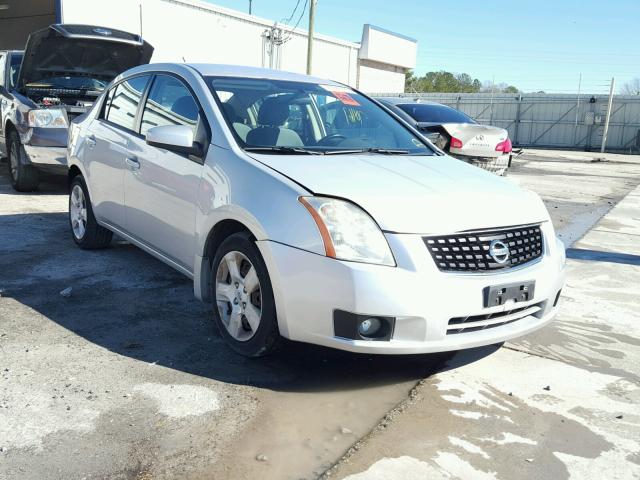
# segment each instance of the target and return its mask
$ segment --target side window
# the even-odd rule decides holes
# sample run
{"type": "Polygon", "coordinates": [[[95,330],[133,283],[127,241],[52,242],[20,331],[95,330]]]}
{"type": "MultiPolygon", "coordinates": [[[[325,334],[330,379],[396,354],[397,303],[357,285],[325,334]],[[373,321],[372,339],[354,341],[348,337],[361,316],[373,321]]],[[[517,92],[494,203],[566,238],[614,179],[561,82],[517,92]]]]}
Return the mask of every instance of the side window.
{"type": "Polygon", "coordinates": [[[138,106],[141,100],[142,95],[151,76],[146,75],[134,78],[120,83],[113,89],[113,93],[109,91],[105,113],[106,120],[129,130],[135,130],[135,119],[138,106]]]}
{"type": "Polygon", "coordinates": [[[157,126],[178,125],[187,125],[193,130],[194,138],[198,138],[199,112],[198,105],[188,89],[180,80],[172,76],[158,74],[152,86],[143,112],[140,133],[145,136],[149,129],[157,126]]]}
{"type": "Polygon", "coordinates": [[[15,53],[10,56],[10,63],[8,67],[9,71],[8,85],[6,86],[11,89],[12,89],[16,86],[18,78],[18,74],[20,70],[23,57],[21,53],[19,54],[15,53]]]}
{"type": "Polygon", "coordinates": [[[6,62],[6,56],[4,53],[0,53],[0,86],[5,86],[5,80],[6,72],[5,68],[6,62]]]}

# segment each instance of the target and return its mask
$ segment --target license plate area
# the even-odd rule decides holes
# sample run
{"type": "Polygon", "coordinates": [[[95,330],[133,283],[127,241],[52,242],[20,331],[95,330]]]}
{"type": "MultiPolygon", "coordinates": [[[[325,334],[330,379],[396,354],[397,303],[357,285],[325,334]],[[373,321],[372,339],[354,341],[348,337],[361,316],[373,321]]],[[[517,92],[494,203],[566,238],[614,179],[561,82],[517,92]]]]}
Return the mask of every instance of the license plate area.
{"type": "Polygon", "coordinates": [[[484,308],[503,305],[510,303],[526,302],[534,298],[535,288],[535,281],[527,281],[523,282],[518,282],[493,286],[484,287],[484,308]]]}

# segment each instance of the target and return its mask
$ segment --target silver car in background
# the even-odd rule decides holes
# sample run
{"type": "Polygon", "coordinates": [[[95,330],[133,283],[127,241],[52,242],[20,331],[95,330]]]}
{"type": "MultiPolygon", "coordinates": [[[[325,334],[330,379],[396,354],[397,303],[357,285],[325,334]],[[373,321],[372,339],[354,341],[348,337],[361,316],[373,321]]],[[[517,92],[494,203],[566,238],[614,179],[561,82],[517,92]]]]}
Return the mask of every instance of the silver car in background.
{"type": "Polygon", "coordinates": [[[511,162],[512,150],[512,144],[507,130],[499,127],[479,124],[466,114],[446,105],[421,100],[416,102],[393,98],[378,98],[379,101],[418,129],[435,145],[453,157],[462,160],[499,175],[505,175],[511,162]]]}
{"type": "Polygon", "coordinates": [[[107,247],[114,232],[193,279],[195,297],[212,304],[212,314],[224,340],[239,353],[253,357],[272,352],[284,338],[358,352],[397,354],[437,352],[497,343],[537,329],[553,319],[564,280],[564,247],[557,240],[547,211],[539,197],[506,180],[446,156],[421,137],[420,133],[362,94],[340,83],[286,72],[247,67],[212,65],[155,64],[134,68],[117,77],[88,113],[71,123],[69,145],[69,221],[74,242],[83,249],[107,247]]]}

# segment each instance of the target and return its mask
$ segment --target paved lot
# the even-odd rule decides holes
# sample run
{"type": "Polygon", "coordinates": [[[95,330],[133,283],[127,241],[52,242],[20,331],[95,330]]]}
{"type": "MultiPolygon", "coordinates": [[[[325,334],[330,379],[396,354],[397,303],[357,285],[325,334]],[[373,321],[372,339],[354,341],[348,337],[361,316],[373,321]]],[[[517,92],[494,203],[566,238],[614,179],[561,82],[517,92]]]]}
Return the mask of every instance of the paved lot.
{"type": "MultiPolygon", "coordinates": [[[[106,251],[85,252],[75,248],[67,228],[65,182],[51,181],[37,194],[17,195],[10,188],[3,171],[0,186],[0,478],[244,478],[285,479],[314,478],[326,471],[363,437],[362,448],[329,471],[339,478],[398,462],[405,465],[471,478],[463,472],[496,472],[493,478],[520,478],[546,471],[545,478],[563,478],[580,470],[584,458],[622,462],[626,474],[637,464],[637,389],[638,379],[637,332],[632,330],[638,292],[629,286],[640,267],[628,263],[637,259],[619,233],[613,250],[597,231],[638,228],[623,215],[605,218],[578,247],[575,256],[598,256],[590,250],[616,252],[615,261],[571,259],[572,271],[560,321],[548,329],[499,350],[492,348],[451,356],[374,357],[348,354],[304,345],[289,345],[279,356],[265,360],[246,360],[227,350],[213,326],[207,307],[193,300],[190,282],[136,248],[121,242],[106,251]],[[566,445],[584,440],[585,447],[557,448],[540,440],[542,434],[566,445]],[[507,465],[524,457],[525,468],[509,471],[507,465]],[[403,450],[401,438],[418,438],[415,446],[403,450]],[[58,292],[72,286],[71,297],[63,298],[58,292]]],[[[589,156],[538,152],[518,160],[510,178],[542,194],[566,243],[578,238],[640,182],[640,158],[611,156],[609,162],[593,162],[589,156]]],[[[638,218],[638,210],[625,205],[628,218],[638,218]]]]}

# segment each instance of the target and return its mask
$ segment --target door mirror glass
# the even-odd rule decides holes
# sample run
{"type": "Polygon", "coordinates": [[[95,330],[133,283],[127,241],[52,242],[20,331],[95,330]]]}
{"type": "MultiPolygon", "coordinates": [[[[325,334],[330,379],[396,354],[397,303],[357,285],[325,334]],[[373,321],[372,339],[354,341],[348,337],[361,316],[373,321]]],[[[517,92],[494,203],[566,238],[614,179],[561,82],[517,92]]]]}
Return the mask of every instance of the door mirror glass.
{"type": "Polygon", "coordinates": [[[194,137],[192,128],[185,125],[167,125],[150,128],[146,134],[146,143],[152,146],[166,149],[175,152],[198,156],[202,156],[202,148],[199,144],[194,142],[194,137]]]}

